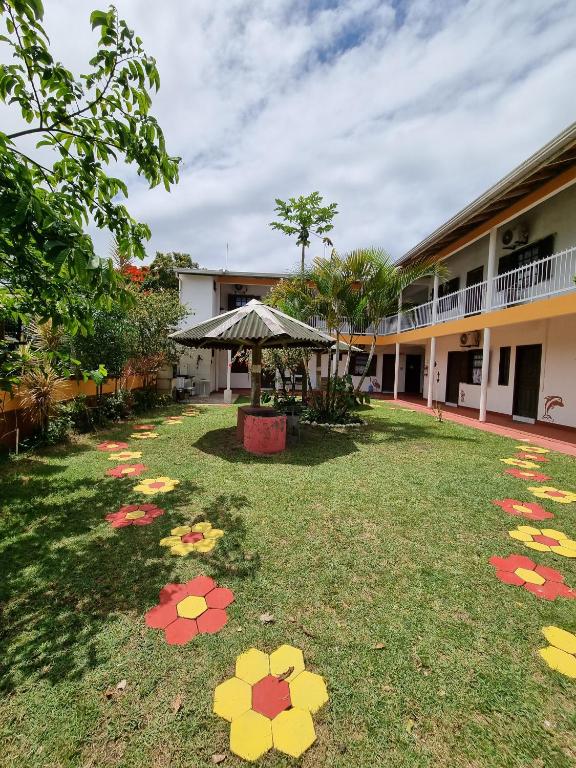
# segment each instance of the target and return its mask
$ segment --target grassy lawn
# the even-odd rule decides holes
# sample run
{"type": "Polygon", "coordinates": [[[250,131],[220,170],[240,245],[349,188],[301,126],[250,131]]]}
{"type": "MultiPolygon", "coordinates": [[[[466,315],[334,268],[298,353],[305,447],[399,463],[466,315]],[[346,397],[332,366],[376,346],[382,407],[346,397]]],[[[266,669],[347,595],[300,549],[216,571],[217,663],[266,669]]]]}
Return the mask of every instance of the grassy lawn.
{"type": "MultiPolygon", "coordinates": [[[[200,407],[201,416],[166,427],[157,412],[139,421],[159,424],[160,439],[130,443],[150,468],[144,477],[166,475],[181,480],[175,492],[147,498],[131,490],[137,481],[104,476],[113,463],[93,447],[104,438],[126,439],[133,429],[126,424],[66,447],[28,456],[0,467],[1,628],[0,633],[0,738],[3,767],[112,766],[148,768],[210,766],[213,753],[229,753],[224,766],[243,764],[228,752],[229,724],[211,713],[214,687],[233,673],[235,656],[253,645],[268,652],[285,642],[303,648],[307,668],[325,676],[331,700],[315,717],[318,740],[296,765],[365,768],[439,766],[564,768],[576,762],[575,682],[546,667],[536,651],[546,645],[540,628],[551,624],[576,631],[575,603],[568,600],[545,601],[520,588],[499,583],[487,559],[492,555],[522,554],[561,571],[576,588],[576,561],[526,549],[506,532],[527,521],[506,514],[490,500],[510,497],[537,502],[525,489],[530,483],[506,475],[499,459],[514,455],[516,442],[380,404],[365,411],[371,427],[343,435],[307,428],[285,454],[274,458],[249,457],[235,441],[235,407],[200,407]],[[227,625],[218,635],[200,635],[185,646],[168,646],[161,631],[146,628],[143,617],[168,581],[186,581],[203,572],[236,592],[227,625]],[[158,542],[174,526],[205,517],[227,531],[212,555],[171,556],[158,542]],[[145,527],[110,528],[103,515],[134,501],[157,503],[168,513],[145,527]],[[259,616],[271,612],[276,622],[262,625],[259,616]],[[177,713],[171,705],[179,694],[184,702],[177,713]],[[121,679],[128,681],[124,692],[114,688],[121,679]]],[[[571,458],[553,453],[544,470],[558,488],[576,490],[576,464],[571,458]]],[[[576,506],[542,502],[557,517],[547,525],[576,534],[576,506]]],[[[261,763],[267,766],[290,766],[296,762],[272,750],[261,763]]]]}

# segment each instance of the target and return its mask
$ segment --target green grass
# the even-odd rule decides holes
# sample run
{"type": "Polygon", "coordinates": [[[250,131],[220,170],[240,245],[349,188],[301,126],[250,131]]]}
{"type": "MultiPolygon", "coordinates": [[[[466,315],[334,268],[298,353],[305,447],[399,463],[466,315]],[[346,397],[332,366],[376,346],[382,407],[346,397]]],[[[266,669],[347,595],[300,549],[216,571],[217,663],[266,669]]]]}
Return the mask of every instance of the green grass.
{"type": "MultiPolygon", "coordinates": [[[[67,447],[27,456],[0,468],[0,587],[2,606],[0,642],[0,738],[3,767],[209,767],[212,753],[228,752],[229,724],[211,714],[213,688],[232,673],[235,656],[253,645],[269,652],[284,642],[303,648],[308,668],[326,677],[331,701],[315,717],[318,740],[297,765],[347,768],[572,766],[576,758],[575,683],[546,667],[536,651],[545,644],[540,628],[552,624],[576,631],[575,602],[548,602],[496,580],[489,556],[531,553],[506,535],[520,522],[489,502],[507,497],[531,500],[525,482],[506,475],[499,458],[513,455],[515,441],[381,405],[363,411],[371,426],[346,435],[310,428],[283,454],[273,458],[249,457],[236,442],[234,407],[201,407],[202,415],[177,426],[158,426],[161,439],[137,442],[152,476],[165,475],[181,480],[176,492],[151,498],[168,511],[149,526],[113,530],[103,515],[141,497],[130,490],[136,482],[105,477],[104,470],[113,464],[93,447],[103,438],[125,439],[132,430],[125,424],[67,447]],[[226,628],[216,636],[200,636],[184,647],[168,647],[160,631],[145,628],[143,617],[166,582],[187,580],[203,571],[236,592],[226,628]],[[204,516],[227,530],[213,556],[173,557],[157,543],[173,526],[204,516]],[[107,700],[104,692],[126,678],[127,689],[107,700]],[[258,616],[271,611],[277,621],[263,626],[258,616]],[[171,703],[181,693],[182,709],[174,714],[171,703]]],[[[576,464],[571,458],[553,453],[546,467],[558,488],[576,489],[576,464]]],[[[576,505],[544,504],[556,514],[553,525],[570,534],[576,533],[576,505]]],[[[534,559],[563,571],[569,584],[576,587],[576,562],[535,552],[534,559]]],[[[296,764],[273,750],[262,762],[268,768],[296,764]]],[[[229,753],[225,766],[242,764],[229,753]]],[[[162,422],[157,413],[140,421],[162,422]]]]}

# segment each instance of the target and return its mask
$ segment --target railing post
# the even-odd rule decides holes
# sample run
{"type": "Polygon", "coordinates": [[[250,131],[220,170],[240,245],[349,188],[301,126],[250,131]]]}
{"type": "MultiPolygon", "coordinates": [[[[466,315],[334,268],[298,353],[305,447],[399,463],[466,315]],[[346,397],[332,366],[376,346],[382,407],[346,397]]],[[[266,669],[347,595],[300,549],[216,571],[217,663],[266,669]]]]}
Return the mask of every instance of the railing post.
{"type": "Polygon", "coordinates": [[[432,311],[432,326],[437,322],[438,306],[439,282],[439,276],[434,274],[433,288],[432,311]]]}

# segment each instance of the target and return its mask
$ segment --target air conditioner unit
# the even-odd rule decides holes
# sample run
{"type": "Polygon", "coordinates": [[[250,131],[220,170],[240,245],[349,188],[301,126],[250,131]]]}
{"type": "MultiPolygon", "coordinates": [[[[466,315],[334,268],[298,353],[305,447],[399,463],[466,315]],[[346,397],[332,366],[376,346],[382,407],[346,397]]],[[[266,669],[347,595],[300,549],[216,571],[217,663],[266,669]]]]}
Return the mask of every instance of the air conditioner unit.
{"type": "Polygon", "coordinates": [[[512,250],[521,245],[525,245],[528,241],[529,233],[528,226],[524,223],[520,223],[506,228],[502,233],[501,237],[501,241],[504,249],[508,250],[512,250]]]}
{"type": "Polygon", "coordinates": [[[480,333],[481,332],[477,331],[470,332],[461,334],[460,339],[460,347],[478,347],[480,343],[480,333]]]}

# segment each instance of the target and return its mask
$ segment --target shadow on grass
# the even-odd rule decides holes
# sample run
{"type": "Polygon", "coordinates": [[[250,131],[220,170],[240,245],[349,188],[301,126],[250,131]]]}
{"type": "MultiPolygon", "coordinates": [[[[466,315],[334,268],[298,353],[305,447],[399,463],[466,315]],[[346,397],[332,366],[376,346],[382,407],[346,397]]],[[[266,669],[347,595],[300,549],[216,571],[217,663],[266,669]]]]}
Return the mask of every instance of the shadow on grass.
{"type": "MultiPolygon", "coordinates": [[[[5,477],[0,489],[6,512],[2,520],[0,603],[0,690],[8,692],[34,677],[56,682],[64,678],[75,679],[104,662],[112,651],[103,648],[101,636],[107,625],[117,621],[119,613],[132,614],[137,619],[157,602],[159,590],[173,579],[179,561],[158,545],[159,541],[179,516],[187,513],[199,488],[191,483],[182,483],[174,492],[143,498],[131,492],[134,481],[109,478],[93,481],[89,479],[65,480],[51,465],[35,462],[27,471],[27,482],[16,484],[5,477]],[[166,510],[166,514],[155,519],[151,525],[112,529],[103,517],[125,503],[152,502],[166,510]]],[[[259,558],[244,551],[245,525],[238,512],[248,502],[244,496],[217,496],[203,511],[203,516],[225,529],[227,533],[215,556],[201,559],[205,573],[250,576],[259,568],[259,558]]]]}

